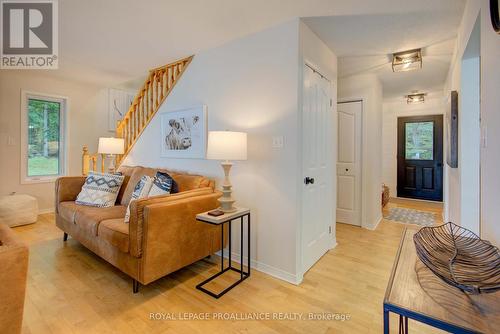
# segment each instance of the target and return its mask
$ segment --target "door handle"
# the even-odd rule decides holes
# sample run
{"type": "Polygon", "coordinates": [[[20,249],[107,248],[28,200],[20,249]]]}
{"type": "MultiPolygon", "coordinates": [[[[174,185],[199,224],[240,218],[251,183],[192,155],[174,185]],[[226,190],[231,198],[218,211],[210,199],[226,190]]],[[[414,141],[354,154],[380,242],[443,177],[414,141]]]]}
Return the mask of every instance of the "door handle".
{"type": "Polygon", "coordinates": [[[304,182],[306,185],[310,184],[314,184],[315,180],[314,178],[309,177],[305,177],[304,182]]]}

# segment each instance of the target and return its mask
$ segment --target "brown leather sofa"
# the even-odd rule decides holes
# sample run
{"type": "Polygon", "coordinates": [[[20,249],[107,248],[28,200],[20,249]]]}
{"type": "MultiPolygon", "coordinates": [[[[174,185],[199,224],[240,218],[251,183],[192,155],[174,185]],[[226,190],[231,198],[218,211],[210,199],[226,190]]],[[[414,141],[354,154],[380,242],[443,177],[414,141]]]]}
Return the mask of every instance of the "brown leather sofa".
{"type": "Polygon", "coordinates": [[[197,222],[195,218],[196,214],[218,207],[217,199],[221,196],[220,192],[214,190],[214,182],[202,176],[173,172],[164,170],[172,176],[178,187],[178,193],[141,199],[132,202],[129,224],[124,222],[125,213],[135,186],[143,175],[154,176],[157,170],[151,168],[122,166],[118,169],[125,177],[115,207],[101,208],[77,205],[75,200],[85,180],[85,176],[61,177],[55,183],[56,215],[56,225],[64,231],[64,241],[68,234],[98,255],[133,278],[133,291],[138,293],[139,283],[147,284],[216,252],[221,248],[220,232],[214,226],[197,222]]]}
{"type": "Polygon", "coordinates": [[[28,258],[29,252],[27,246],[17,240],[13,233],[8,226],[4,224],[0,224],[0,318],[0,333],[13,333],[11,334],[21,333],[24,305],[28,265],[28,258]]]}

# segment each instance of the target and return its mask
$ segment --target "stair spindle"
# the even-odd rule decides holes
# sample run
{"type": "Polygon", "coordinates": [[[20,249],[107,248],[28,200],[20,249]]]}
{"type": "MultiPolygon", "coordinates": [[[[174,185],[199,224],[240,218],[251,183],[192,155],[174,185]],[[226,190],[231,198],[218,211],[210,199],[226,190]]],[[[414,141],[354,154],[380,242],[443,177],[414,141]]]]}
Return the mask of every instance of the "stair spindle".
{"type": "Polygon", "coordinates": [[[119,165],[127,155],[141,134],[144,129],[158,110],[171,91],[176,82],[181,76],[192,59],[192,56],[185,59],[151,70],[148,77],[139,91],[128,111],[117,125],[116,130],[116,136],[124,139],[125,153],[117,159],[117,165],[119,165]]]}
{"type": "Polygon", "coordinates": [[[159,90],[159,99],[160,103],[161,103],[163,96],[163,76],[162,71],[158,71],[159,90]]]}
{"type": "Polygon", "coordinates": [[[155,78],[156,85],[155,98],[155,109],[158,109],[160,101],[159,100],[159,86],[158,73],[156,73],[155,78]]]}
{"type": "Polygon", "coordinates": [[[139,128],[138,121],[139,123],[138,113],[138,104],[135,105],[134,114],[134,139],[138,136],[139,128]]]}
{"type": "Polygon", "coordinates": [[[154,110],[153,97],[153,80],[151,76],[151,79],[148,84],[148,94],[147,98],[148,100],[148,104],[149,110],[154,110]]]}

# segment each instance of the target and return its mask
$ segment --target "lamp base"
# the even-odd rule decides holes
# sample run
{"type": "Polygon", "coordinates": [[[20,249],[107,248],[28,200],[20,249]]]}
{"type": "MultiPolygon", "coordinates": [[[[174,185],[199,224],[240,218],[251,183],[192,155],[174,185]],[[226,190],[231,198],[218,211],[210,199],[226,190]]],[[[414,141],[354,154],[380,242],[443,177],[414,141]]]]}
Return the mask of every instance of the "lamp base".
{"type": "Polygon", "coordinates": [[[237,208],[233,206],[233,203],[236,201],[232,200],[231,202],[222,201],[220,198],[219,200],[220,206],[221,207],[217,208],[225,213],[229,213],[237,211],[237,208]]]}
{"type": "Polygon", "coordinates": [[[220,204],[220,210],[226,213],[234,212],[238,209],[232,205],[236,202],[232,197],[232,189],[231,191],[232,186],[229,180],[229,176],[230,170],[233,164],[229,161],[221,162],[224,172],[225,176],[224,181],[222,185],[222,193],[223,193],[222,197],[218,200],[220,204]]]}
{"type": "Polygon", "coordinates": [[[108,157],[110,161],[109,165],[108,166],[108,173],[110,174],[114,174],[116,169],[115,166],[115,155],[113,154],[109,154],[108,157]]]}

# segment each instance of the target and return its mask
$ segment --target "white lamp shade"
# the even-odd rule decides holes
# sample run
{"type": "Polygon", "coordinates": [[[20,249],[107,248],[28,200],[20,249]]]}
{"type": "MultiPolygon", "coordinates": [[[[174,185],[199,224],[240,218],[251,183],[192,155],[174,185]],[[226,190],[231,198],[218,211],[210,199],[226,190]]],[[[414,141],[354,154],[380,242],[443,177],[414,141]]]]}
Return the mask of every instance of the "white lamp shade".
{"type": "Polygon", "coordinates": [[[124,152],[124,139],[122,138],[112,138],[100,137],[99,140],[98,149],[98,153],[103,154],[123,154],[124,152]]]}
{"type": "Polygon", "coordinates": [[[209,131],[208,138],[207,159],[216,160],[247,160],[247,134],[242,132],[220,131],[209,131]]]}

